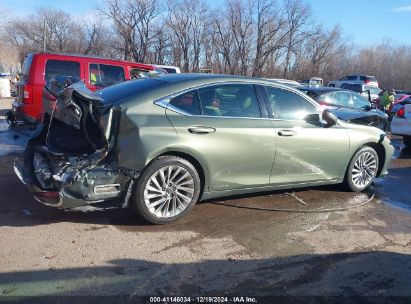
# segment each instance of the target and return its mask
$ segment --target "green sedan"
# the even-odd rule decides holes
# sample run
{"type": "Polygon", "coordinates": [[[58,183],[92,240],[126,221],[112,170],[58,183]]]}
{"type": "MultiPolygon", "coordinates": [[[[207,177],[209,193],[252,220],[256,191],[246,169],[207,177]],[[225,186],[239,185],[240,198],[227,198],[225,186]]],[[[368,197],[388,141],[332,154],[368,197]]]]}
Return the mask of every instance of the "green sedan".
{"type": "Polygon", "coordinates": [[[316,102],[297,90],[260,79],[218,75],[176,74],[158,78],[129,81],[92,93],[80,82],[69,85],[56,81],[49,84],[43,101],[46,111],[44,120],[28,143],[23,157],[15,163],[15,172],[39,202],[52,207],[84,211],[132,207],[138,214],[151,223],[162,224],[177,220],[189,212],[199,200],[264,191],[341,183],[351,191],[362,191],[372,183],[375,177],[386,174],[394,149],[384,132],[376,128],[341,121],[327,111],[322,112],[316,102]]]}

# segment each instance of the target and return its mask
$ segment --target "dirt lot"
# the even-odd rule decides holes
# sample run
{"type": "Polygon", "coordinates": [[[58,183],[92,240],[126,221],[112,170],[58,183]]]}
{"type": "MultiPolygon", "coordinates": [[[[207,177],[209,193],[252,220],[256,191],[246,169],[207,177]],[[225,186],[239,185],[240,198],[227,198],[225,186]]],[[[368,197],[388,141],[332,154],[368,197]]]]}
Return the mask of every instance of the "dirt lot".
{"type": "MultiPolygon", "coordinates": [[[[0,302],[18,296],[110,295],[118,299],[132,299],[140,295],[161,295],[168,296],[201,295],[216,296],[225,294],[244,296],[282,295],[299,296],[411,296],[411,197],[410,193],[411,163],[411,152],[404,149],[400,139],[393,139],[397,149],[388,178],[377,180],[376,197],[370,203],[344,211],[316,212],[309,213],[260,211],[222,206],[214,203],[224,203],[258,207],[314,210],[353,206],[367,200],[370,193],[356,194],[343,192],[336,186],[297,190],[294,194],[309,205],[304,205],[285,192],[266,193],[256,196],[230,198],[223,201],[202,202],[185,218],[176,223],[164,226],[146,225],[126,211],[87,213],[66,212],[43,207],[35,202],[14,174],[11,163],[22,148],[26,137],[23,133],[9,130],[0,116],[0,279],[0,302]]],[[[1,100],[1,116],[10,105],[10,100],[1,100]]]]}

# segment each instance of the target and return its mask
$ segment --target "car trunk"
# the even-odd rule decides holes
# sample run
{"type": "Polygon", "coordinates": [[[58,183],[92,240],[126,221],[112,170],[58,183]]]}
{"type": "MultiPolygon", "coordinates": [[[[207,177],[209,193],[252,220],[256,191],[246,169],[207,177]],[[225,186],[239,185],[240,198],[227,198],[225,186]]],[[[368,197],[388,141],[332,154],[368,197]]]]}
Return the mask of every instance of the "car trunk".
{"type": "Polygon", "coordinates": [[[43,94],[43,105],[48,117],[46,144],[52,149],[60,150],[62,152],[82,154],[88,154],[98,150],[106,150],[111,146],[116,131],[113,122],[119,119],[120,108],[113,106],[94,94],[84,86],[81,81],[70,86],[60,93],[57,99],[45,88],[43,94]]]}
{"type": "Polygon", "coordinates": [[[37,136],[31,139],[26,150],[25,165],[31,172],[37,185],[44,190],[59,190],[64,183],[73,183],[86,178],[89,171],[103,164],[105,160],[109,158],[112,165],[113,157],[108,157],[115,144],[120,113],[120,108],[104,102],[104,100],[95,95],[85,87],[83,83],[79,82],[71,85],[58,94],[58,98],[51,94],[49,88],[45,88],[43,92],[43,103],[46,115],[41,130],[37,136]]]}

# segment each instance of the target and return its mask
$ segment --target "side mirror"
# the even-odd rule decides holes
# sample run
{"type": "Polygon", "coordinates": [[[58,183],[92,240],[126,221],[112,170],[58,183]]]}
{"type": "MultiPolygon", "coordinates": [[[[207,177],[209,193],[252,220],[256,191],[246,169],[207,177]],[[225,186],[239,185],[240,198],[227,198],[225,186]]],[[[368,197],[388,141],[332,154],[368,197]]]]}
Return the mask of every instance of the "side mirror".
{"type": "Polygon", "coordinates": [[[314,114],[309,114],[304,117],[304,121],[308,122],[309,123],[319,123],[320,121],[320,117],[318,113],[314,114]]]}
{"type": "Polygon", "coordinates": [[[325,127],[330,127],[336,125],[337,123],[338,118],[333,114],[327,110],[324,110],[322,114],[322,118],[326,123],[325,127]]]}

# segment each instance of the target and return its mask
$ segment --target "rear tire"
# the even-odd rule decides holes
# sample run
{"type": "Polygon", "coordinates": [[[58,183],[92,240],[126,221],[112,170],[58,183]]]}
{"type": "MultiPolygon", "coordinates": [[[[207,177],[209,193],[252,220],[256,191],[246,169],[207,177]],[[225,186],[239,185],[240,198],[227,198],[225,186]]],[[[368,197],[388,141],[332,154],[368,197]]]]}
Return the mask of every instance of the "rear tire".
{"type": "Polygon", "coordinates": [[[374,149],[368,146],[364,146],[357,151],[352,158],[347,169],[344,182],[345,187],[349,190],[355,192],[361,191],[367,188],[374,180],[376,176],[379,166],[379,160],[378,155],[374,149]]]}
{"type": "Polygon", "coordinates": [[[18,124],[17,123],[16,119],[13,113],[11,112],[13,111],[8,111],[5,116],[5,118],[10,127],[14,127],[18,124]]]}
{"type": "Polygon", "coordinates": [[[406,147],[410,149],[411,149],[411,136],[403,136],[403,141],[404,145],[408,146],[406,147]]]}
{"type": "Polygon", "coordinates": [[[194,206],[199,198],[201,187],[200,179],[197,171],[193,165],[185,159],[174,156],[161,156],[150,163],[139,178],[136,185],[134,196],[132,203],[139,215],[148,222],[156,224],[166,224],[177,220],[186,215],[194,206]]]}

